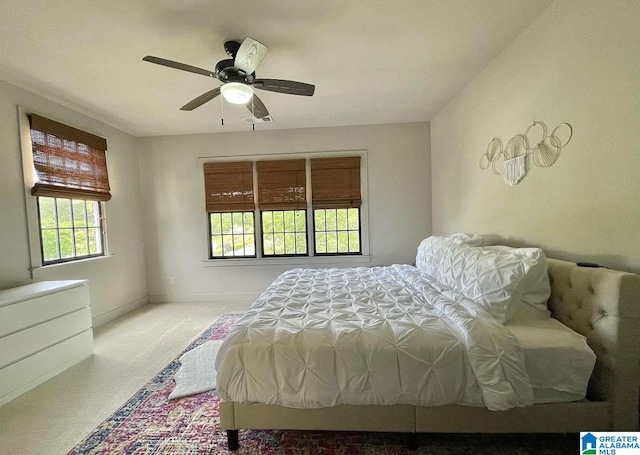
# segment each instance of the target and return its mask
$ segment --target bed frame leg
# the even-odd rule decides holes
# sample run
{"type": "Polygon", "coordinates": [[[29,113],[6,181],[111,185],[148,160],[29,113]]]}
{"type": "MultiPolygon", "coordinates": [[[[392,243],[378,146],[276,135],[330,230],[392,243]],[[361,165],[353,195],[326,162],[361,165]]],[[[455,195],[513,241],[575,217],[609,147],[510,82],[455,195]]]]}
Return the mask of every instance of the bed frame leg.
{"type": "Polygon", "coordinates": [[[417,433],[407,433],[407,440],[406,438],[407,447],[409,450],[414,451],[418,449],[418,442],[417,433]]]}
{"type": "Polygon", "coordinates": [[[228,450],[233,451],[234,451],[238,450],[239,446],[239,431],[237,430],[227,430],[227,432],[228,450]]]}

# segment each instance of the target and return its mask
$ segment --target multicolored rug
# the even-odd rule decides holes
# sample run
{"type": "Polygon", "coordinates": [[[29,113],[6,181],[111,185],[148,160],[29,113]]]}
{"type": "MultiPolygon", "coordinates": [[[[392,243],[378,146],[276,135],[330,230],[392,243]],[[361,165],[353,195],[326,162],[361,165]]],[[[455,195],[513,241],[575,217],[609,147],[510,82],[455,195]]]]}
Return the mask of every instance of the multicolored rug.
{"type": "MultiPolygon", "coordinates": [[[[147,384],[72,450],[68,455],[194,455],[227,454],[226,432],[219,427],[218,403],[220,399],[215,391],[171,401],[167,399],[174,386],[173,375],[179,366],[178,358],[185,352],[207,341],[223,339],[232,325],[236,323],[241,315],[224,315],[202,334],[147,384]]],[[[411,454],[456,455],[481,454],[554,455],[576,453],[579,441],[578,435],[484,435],[424,434],[418,435],[419,448],[416,452],[406,449],[406,435],[389,433],[367,433],[241,430],[239,454],[303,454],[342,455],[411,454]]]]}

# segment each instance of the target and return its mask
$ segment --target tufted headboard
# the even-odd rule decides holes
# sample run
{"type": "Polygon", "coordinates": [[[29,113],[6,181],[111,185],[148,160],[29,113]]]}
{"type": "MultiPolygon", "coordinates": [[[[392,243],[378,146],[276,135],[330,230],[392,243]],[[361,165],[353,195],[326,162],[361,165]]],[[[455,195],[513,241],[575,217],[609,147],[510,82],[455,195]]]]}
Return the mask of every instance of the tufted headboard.
{"type": "Polygon", "coordinates": [[[554,318],[586,337],[597,358],[595,369],[589,384],[587,399],[599,401],[608,401],[611,405],[611,428],[620,431],[638,431],[640,378],[640,275],[601,268],[580,267],[573,263],[550,259],[548,270],[551,282],[551,296],[549,300],[549,308],[554,318]]]}

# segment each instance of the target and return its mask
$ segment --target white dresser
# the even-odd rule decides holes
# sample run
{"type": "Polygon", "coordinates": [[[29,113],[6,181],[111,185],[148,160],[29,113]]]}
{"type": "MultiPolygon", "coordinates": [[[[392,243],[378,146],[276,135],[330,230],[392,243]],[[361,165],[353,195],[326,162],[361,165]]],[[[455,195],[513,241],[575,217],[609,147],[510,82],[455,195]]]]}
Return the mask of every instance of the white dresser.
{"type": "Polygon", "coordinates": [[[0,291],[0,406],[51,378],[93,354],[93,336],[89,292],[89,288],[86,280],[75,280],[71,281],[45,281],[0,291]]]}

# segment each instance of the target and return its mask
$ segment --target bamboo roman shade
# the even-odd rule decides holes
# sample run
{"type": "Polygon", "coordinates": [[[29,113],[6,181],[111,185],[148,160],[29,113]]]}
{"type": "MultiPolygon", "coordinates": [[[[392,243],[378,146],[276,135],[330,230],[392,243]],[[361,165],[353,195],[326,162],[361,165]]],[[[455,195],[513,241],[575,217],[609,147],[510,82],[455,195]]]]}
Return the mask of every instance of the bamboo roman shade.
{"type": "Polygon", "coordinates": [[[322,158],[311,159],[312,204],[314,209],[337,208],[353,208],[361,206],[360,156],[354,157],[322,158]]]}
{"type": "Polygon", "coordinates": [[[33,114],[29,116],[30,122],[33,159],[37,180],[31,192],[36,196],[42,196],[106,201],[111,198],[106,159],[107,143],[105,139],[60,123],[33,114]]]}
{"type": "Polygon", "coordinates": [[[305,159],[289,160],[257,161],[258,185],[258,205],[260,210],[287,210],[306,209],[307,205],[306,198],[306,182],[305,159]]]}
{"type": "Polygon", "coordinates": [[[251,161],[242,161],[238,162],[212,162],[204,164],[205,190],[206,210],[209,212],[225,212],[248,211],[254,210],[253,172],[253,165],[251,161]]]}

